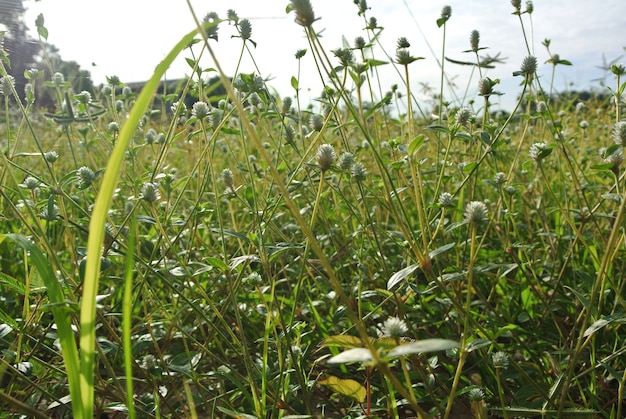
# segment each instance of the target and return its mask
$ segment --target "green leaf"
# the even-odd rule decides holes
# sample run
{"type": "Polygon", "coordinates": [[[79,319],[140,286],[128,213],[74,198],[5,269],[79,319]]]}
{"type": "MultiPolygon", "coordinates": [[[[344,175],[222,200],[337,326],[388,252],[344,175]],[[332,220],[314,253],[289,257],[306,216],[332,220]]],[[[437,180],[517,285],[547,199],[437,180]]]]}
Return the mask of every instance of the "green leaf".
{"type": "Polygon", "coordinates": [[[298,79],[294,76],[292,76],[291,79],[291,85],[294,90],[299,90],[299,84],[298,79]]]}
{"type": "Polygon", "coordinates": [[[459,348],[460,344],[458,342],[451,340],[434,338],[432,339],[427,339],[411,343],[399,345],[387,353],[386,357],[391,359],[410,354],[424,353],[449,350],[450,349],[459,348]]]}
{"type": "Polygon", "coordinates": [[[440,125],[432,125],[425,128],[434,131],[448,134],[450,133],[450,129],[446,126],[440,125]]]}
{"type": "Polygon", "coordinates": [[[330,364],[339,364],[356,362],[369,363],[374,359],[370,350],[366,348],[353,348],[345,351],[337,355],[330,358],[327,362],[330,364]]]}
{"type": "Polygon", "coordinates": [[[246,414],[239,413],[226,408],[221,406],[217,406],[217,409],[229,416],[229,417],[237,419],[259,419],[255,416],[246,414]]]}
{"type": "Polygon", "coordinates": [[[318,384],[326,386],[330,388],[335,393],[341,394],[355,399],[360,403],[364,403],[367,393],[365,387],[355,380],[349,379],[342,379],[334,376],[330,376],[323,380],[318,380],[318,384]]]}
{"type": "Polygon", "coordinates": [[[390,290],[412,273],[416,270],[420,268],[419,264],[413,264],[393,274],[388,281],[387,285],[387,289],[390,290]]]}
{"type": "Polygon", "coordinates": [[[432,259],[438,255],[447,251],[455,247],[456,243],[449,243],[436,249],[430,252],[429,255],[430,259],[432,259]]]}
{"type": "Polygon", "coordinates": [[[407,151],[409,156],[413,155],[420,149],[423,144],[425,139],[425,135],[419,135],[415,138],[409,143],[407,151]]]}

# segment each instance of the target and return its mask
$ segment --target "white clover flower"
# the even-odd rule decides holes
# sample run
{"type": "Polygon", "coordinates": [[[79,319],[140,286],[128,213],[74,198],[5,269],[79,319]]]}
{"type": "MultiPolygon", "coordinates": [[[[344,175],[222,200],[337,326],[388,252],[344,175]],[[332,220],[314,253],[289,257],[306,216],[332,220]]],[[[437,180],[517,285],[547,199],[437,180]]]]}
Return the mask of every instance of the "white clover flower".
{"type": "Polygon", "coordinates": [[[613,126],[612,131],[612,136],[615,143],[621,146],[625,146],[626,144],[626,121],[623,120],[618,122],[613,126]]]}
{"type": "Polygon", "coordinates": [[[444,193],[441,193],[438,199],[439,204],[443,207],[450,207],[454,205],[454,199],[453,195],[447,192],[442,192],[444,193]]]}
{"type": "Polygon", "coordinates": [[[495,368],[499,368],[506,369],[509,365],[509,359],[508,354],[502,351],[499,351],[492,354],[492,361],[495,368]]]}

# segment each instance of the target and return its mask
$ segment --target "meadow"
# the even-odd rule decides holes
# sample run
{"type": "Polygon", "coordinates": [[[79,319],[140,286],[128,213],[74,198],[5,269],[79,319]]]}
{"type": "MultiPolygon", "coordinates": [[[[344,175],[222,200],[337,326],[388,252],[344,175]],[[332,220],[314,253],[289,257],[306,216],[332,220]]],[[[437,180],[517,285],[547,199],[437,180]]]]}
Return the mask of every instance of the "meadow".
{"type": "MultiPolygon", "coordinates": [[[[18,93],[8,73],[11,56],[3,52],[0,69],[3,110],[0,168],[0,418],[161,418],[165,417],[300,418],[621,418],[625,416],[625,240],[626,187],[623,168],[626,122],[623,116],[626,67],[614,63],[606,90],[586,98],[556,92],[550,82],[567,61],[550,52],[550,40],[542,42],[553,68],[552,77],[537,77],[538,58],[528,53],[515,74],[520,82],[516,106],[506,112],[493,108],[499,81],[482,75],[485,68],[499,64],[484,56],[479,30],[468,32],[468,63],[477,95],[458,103],[448,100],[441,87],[427,106],[413,99],[418,81],[409,78],[411,66],[422,65],[406,37],[391,45],[380,45],[382,29],[363,0],[355,1],[355,14],[367,27],[347,46],[326,45],[317,33],[314,6],[307,0],[291,0],[287,9],[307,38],[293,60],[313,56],[325,88],[313,103],[303,102],[297,75],[291,79],[292,95],[279,95],[256,73],[223,74],[211,44],[229,41],[254,61],[253,23],[231,10],[226,17],[193,15],[198,25],[176,44],[139,93],[114,76],[96,92],[75,92],[62,73],[27,72],[31,85],[18,93]],[[168,66],[179,55],[188,56],[191,78],[177,90],[154,95],[168,66]],[[378,68],[395,66],[399,80],[388,92],[381,89],[378,68]],[[37,108],[37,98],[44,90],[56,98],[55,110],[37,108]],[[201,55],[209,56],[216,65],[203,69],[201,55]]],[[[534,10],[531,2],[512,1],[510,19],[519,20],[522,35],[534,10]]],[[[436,23],[441,31],[454,30],[452,8],[444,7],[436,23]]]]}

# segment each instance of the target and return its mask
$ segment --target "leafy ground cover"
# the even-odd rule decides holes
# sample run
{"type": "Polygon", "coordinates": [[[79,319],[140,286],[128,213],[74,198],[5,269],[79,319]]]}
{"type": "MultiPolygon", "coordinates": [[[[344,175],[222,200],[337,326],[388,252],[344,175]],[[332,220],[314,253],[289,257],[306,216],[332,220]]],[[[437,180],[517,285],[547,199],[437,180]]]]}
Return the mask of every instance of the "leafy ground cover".
{"type": "MultiPolygon", "coordinates": [[[[352,45],[330,50],[316,34],[314,9],[307,0],[292,0],[287,8],[306,35],[309,44],[295,55],[313,54],[326,87],[315,103],[303,105],[294,76],[294,95],[278,97],[258,74],[223,75],[214,56],[215,68],[202,68],[199,60],[188,60],[195,76],[179,91],[153,98],[159,81],[171,60],[191,47],[210,55],[219,31],[232,31],[244,54],[252,54],[252,23],[231,11],[224,21],[210,13],[172,51],[138,95],[113,75],[97,94],[72,91],[60,72],[44,81],[42,73],[28,72],[32,83],[25,93],[16,91],[7,70],[10,58],[4,55],[1,80],[4,108],[0,201],[2,207],[0,367],[2,417],[364,417],[476,418],[499,417],[623,417],[624,392],[624,212],[623,146],[626,141],[626,123],[622,116],[625,67],[613,65],[615,84],[602,99],[555,95],[537,76],[537,58],[530,55],[521,63],[519,102],[508,114],[489,108],[497,92],[497,80],[484,77],[479,32],[469,35],[478,95],[465,103],[448,103],[442,94],[425,114],[414,107],[408,68],[417,64],[406,38],[399,39],[391,56],[378,44],[381,29],[362,0],[354,8],[368,26],[352,45]],[[380,65],[396,66],[401,76],[391,92],[381,94],[376,71],[380,65]],[[57,110],[47,114],[35,106],[39,89],[49,89],[57,98],[57,110]],[[215,98],[205,74],[220,75],[227,95],[215,98]],[[189,93],[199,98],[189,110],[182,103],[189,93]]],[[[533,3],[511,2],[522,27],[533,3]]],[[[444,31],[453,11],[446,6],[436,24],[444,31]]],[[[554,69],[571,63],[551,54],[554,69]]]]}

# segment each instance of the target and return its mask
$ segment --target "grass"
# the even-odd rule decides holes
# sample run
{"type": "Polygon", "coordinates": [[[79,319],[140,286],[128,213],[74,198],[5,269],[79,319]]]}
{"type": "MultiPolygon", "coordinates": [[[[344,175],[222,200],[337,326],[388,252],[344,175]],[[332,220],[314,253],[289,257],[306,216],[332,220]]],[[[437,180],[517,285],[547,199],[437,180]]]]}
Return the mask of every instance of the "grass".
{"type": "MultiPolygon", "coordinates": [[[[4,151],[0,165],[3,236],[0,242],[0,337],[1,417],[331,417],[558,417],[623,417],[624,371],[624,200],[623,152],[626,130],[622,117],[624,67],[614,64],[615,84],[606,95],[583,102],[574,96],[557,94],[537,76],[537,58],[529,55],[519,67],[520,99],[510,114],[496,111],[490,101],[497,93],[497,80],[485,77],[479,35],[472,32],[470,50],[476,58],[467,86],[478,86],[474,100],[452,100],[442,94],[448,74],[442,68],[440,89],[430,109],[414,100],[409,68],[429,64],[412,55],[408,39],[397,40],[395,54],[388,53],[380,29],[362,0],[355,6],[366,27],[353,46],[330,49],[316,33],[316,16],[308,0],[292,0],[288,8],[308,40],[295,59],[312,56],[325,86],[322,96],[306,107],[299,95],[300,76],[292,78],[293,96],[278,97],[258,74],[224,74],[211,46],[217,40],[241,44],[240,60],[254,57],[251,22],[230,11],[227,22],[212,14],[197,22],[197,28],[179,41],[138,95],[113,76],[96,96],[74,91],[59,73],[43,81],[31,73],[34,89],[22,105],[3,64],[4,151]],[[189,51],[192,78],[180,90],[153,101],[156,86],[173,59],[189,51]],[[398,85],[384,94],[376,70],[383,65],[397,67],[398,85]],[[58,99],[58,109],[48,114],[34,105],[39,90],[50,89],[58,99]],[[214,98],[204,80],[207,74],[220,76],[227,94],[214,98]],[[190,91],[199,97],[190,110],[180,104],[190,91]],[[204,68],[201,56],[211,56],[212,68],[204,68]]],[[[444,37],[455,29],[453,12],[445,8],[437,23],[444,37]]],[[[514,7],[528,49],[533,41],[526,38],[532,11],[514,7]]],[[[569,62],[551,53],[549,41],[544,43],[553,64],[551,77],[569,62]]]]}

